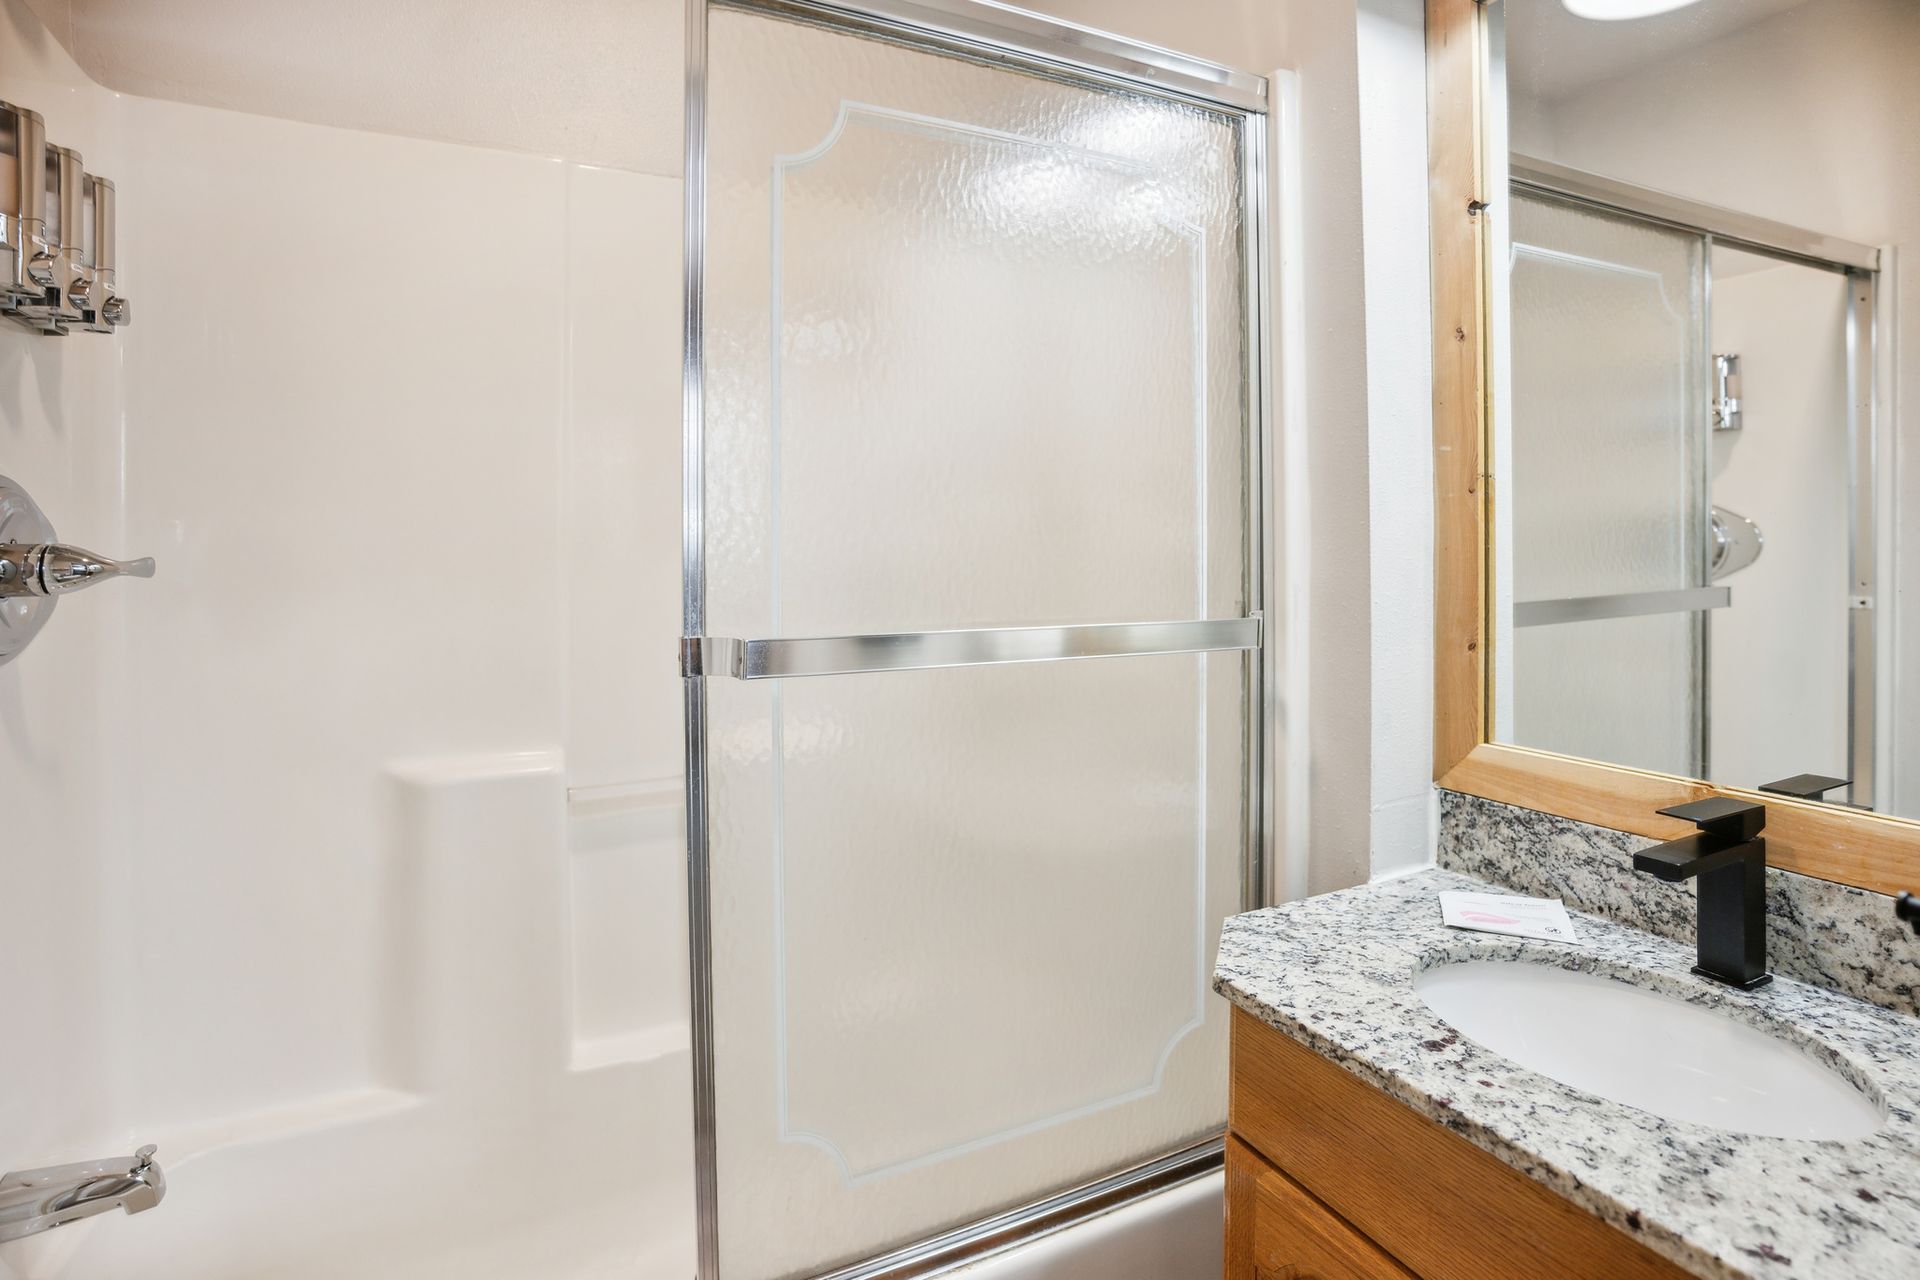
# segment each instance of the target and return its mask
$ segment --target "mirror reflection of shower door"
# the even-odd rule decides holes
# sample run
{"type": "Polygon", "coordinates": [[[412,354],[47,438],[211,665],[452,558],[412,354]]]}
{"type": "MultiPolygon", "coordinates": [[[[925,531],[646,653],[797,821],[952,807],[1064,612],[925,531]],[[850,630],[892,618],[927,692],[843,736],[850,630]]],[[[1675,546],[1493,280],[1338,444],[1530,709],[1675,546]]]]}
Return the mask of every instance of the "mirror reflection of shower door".
{"type": "Polygon", "coordinates": [[[728,1280],[771,1280],[843,1266],[1217,1137],[1225,1118],[1225,1006],[1207,990],[1219,921],[1243,906],[1258,835],[1258,498],[1248,202],[1261,118],[1006,59],[756,10],[712,7],[706,22],[705,226],[690,360],[699,392],[689,595],[690,805],[695,874],[696,1032],[711,1039],[710,1155],[705,1269],[728,1280]]]}
{"type": "Polygon", "coordinates": [[[1707,776],[1707,636],[1710,614],[1727,593],[1710,585],[1706,240],[1699,235],[1515,190],[1512,222],[1512,566],[1515,605],[1512,653],[1513,740],[1525,746],[1688,776],[1707,776]]]}

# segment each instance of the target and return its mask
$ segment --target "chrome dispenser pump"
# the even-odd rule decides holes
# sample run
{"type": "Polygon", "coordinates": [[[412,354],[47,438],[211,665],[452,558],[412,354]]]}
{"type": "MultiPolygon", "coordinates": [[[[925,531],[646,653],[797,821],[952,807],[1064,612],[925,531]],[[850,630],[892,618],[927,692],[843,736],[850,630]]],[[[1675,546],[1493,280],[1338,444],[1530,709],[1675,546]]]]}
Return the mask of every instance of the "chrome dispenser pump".
{"type": "Polygon", "coordinates": [[[116,190],[112,180],[89,174],[84,178],[84,202],[88,231],[84,261],[88,275],[88,288],[83,310],[86,328],[95,332],[108,332],[131,321],[127,301],[117,293],[116,190]]]}
{"type": "Polygon", "coordinates": [[[46,253],[44,217],[46,162],[43,118],[31,110],[0,101],[0,312],[44,300],[44,287],[31,278],[30,267],[36,257],[46,253]]]}
{"type": "Polygon", "coordinates": [[[84,323],[82,308],[88,286],[83,258],[86,221],[84,211],[84,166],[80,153],[70,148],[50,144],[46,145],[45,232],[46,251],[29,263],[30,278],[44,287],[44,300],[38,305],[22,306],[21,312],[48,333],[65,333],[71,325],[84,323]]]}

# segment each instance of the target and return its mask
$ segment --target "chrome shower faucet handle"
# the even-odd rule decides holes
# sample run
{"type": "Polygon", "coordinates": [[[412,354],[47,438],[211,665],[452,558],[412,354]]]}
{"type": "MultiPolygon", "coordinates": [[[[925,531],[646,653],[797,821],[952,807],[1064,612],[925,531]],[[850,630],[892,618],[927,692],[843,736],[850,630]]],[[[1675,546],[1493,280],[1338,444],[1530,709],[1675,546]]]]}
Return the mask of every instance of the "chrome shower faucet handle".
{"type": "Polygon", "coordinates": [[[118,561],[57,540],[50,522],[22,488],[0,475],[0,666],[22,652],[45,624],[59,598],[116,577],[152,578],[156,569],[152,558],[118,561]]]}
{"type": "Polygon", "coordinates": [[[75,592],[111,578],[124,576],[150,578],[154,575],[155,563],[150,557],[127,561],[115,561],[78,547],[57,543],[34,545],[0,542],[0,596],[51,596],[75,592]]]}

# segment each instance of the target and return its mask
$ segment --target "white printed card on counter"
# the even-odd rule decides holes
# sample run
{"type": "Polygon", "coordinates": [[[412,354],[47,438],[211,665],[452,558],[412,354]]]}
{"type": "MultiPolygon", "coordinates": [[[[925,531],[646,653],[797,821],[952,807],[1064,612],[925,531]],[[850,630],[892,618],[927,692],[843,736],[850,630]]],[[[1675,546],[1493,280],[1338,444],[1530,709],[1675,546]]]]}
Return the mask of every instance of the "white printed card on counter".
{"type": "Polygon", "coordinates": [[[1439,895],[1445,925],[1475,931],[1572,943],[1578,940],[1562,900],[1459,891],[1442,891],[1439,895]]]}

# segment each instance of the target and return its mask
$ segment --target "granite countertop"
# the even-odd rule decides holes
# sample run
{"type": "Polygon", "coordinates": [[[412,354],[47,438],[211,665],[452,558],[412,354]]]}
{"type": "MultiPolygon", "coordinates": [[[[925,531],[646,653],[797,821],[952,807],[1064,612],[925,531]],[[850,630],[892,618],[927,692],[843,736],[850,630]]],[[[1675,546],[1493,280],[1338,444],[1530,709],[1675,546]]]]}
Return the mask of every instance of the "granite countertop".
{"type": "Polygon", "coordinates": [[[1750,994],[1692,976],[1693,948],[1591,915],[1574,913],[1580,943],[1559,944],[1467,932],[1444,927],[1436,894],[1443,889],[1511,893],[1511,889],[1439,868],[1232,918],[1224,926],[1214,985],[1229,1001],[1703,1277],[1920,1277],[1920,1019],[1785,976],[1750,994]],[[1583,1092],[1526,1069],[1460,1036],[1428,1009],[1411,985],[1416,973],[1437,963],[1474,959],[1520,960],[1625,978],[1763,1027],[1783,1022],[1827,1047],[1832,1065],[1885,1100],[1888,1118],[1880,1132],[1858,1140],[1821,1141],[1738,1134],[1666,1119],[1583,1092]]]}

